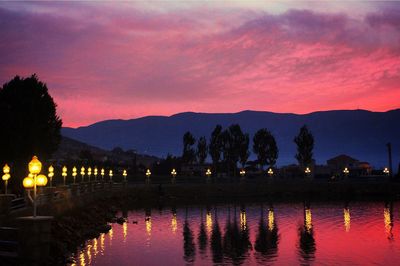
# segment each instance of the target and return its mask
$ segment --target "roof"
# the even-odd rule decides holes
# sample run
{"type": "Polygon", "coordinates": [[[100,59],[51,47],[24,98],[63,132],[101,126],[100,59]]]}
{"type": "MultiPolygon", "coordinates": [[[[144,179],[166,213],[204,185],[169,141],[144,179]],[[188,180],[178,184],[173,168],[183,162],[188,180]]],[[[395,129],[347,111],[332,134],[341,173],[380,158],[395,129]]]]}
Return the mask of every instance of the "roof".
{"type": "Polygon", "coordinates": [[[358,162],[358,160],[347,155],[343,154],[337,156],[327,160],[328,164],[331,163],[333,163],[339,161],[347,161],[358,162]]]}

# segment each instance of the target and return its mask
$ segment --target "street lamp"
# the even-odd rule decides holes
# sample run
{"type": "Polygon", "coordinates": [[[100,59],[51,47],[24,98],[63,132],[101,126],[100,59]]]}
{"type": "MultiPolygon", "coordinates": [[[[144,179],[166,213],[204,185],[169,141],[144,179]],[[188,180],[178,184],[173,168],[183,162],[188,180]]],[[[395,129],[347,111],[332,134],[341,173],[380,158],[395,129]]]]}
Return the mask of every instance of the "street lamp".
{"type": "Polygon", "coordinates": [[[149,178],[150,178],[151,174],[151,173],[150,169],[147,169],[146,173],[146,177],[149,178]]]}
{"type": "Polygon", "coordinates": [[[206,171],[206,173],[205,173],[208,178],[210,178],[210,177],[212,174],[211,170],[209,167],[206,171]]]}
{"type": "Polygon", "coordinates": [[[113,172],[112,170],[109,170],[109,174],[110,182],[112,182],[113,172]]]}
{"type": "Polygon", "coordinates": [[[24,178],[23,183],[24,188],[29,189],[33,187],[34,191],[33,199],[32,199],[28,189],[28,195],[29,199],[33,202],[33,216],[36,217],[37,211],[37,186],[45,186],[47,183],[47,177],[44,175],[40,174],[40,173],[42,166],[41,162],[40,162],[36,156],[33,156],[33,157],[28,166],[30,174],[26,177],[24,178]]]}
{"type": "Polygon", "coordinates": [[[85,171],[85,167],[82,166],[81,169],[80,173],[82,178],[82,180],[80,181],[84,182],[85,171]]]}
{"type": "Polygon", "coordinates": [[[103,167],[101,170],[102,181],[104,181],[104,179],[105,171],[103,167]]]}
{"type": "Polygon", "coordinates": [[[245,169],[241,169],[239,173],[241,177],[243,177],[247,174],[246,173],[245,169]]]}
{"type": "Polygon", "coordinates": [[[74,165],[72,172],[73,171],[72,175],[74,180],[73,181],[74,185],[76,183],[77,169],[74,165]]]}
{"type": "Polygon", "coordinates": [[[51,165],[48,169],[48,175],[50,182],[50,187],[52,187],[52,181],[54,174],[54,167],[51,165]]]}
{"type": "Polygon", "coordinates": [[[123,170],[123,174],[122,174],[124,178],[125,183],[126,182],[127,174],[127,170],[123,170]]]}
{"type": "Polygon", "coordinates": [[[174,167],[171,172],[172,177],[175,178],[177,174],[176,170],[174,167]]]}
{"type": "Polygon", "coordinates": [[[311,171],[309,167],[306,167],[305,171],[304,171],[307,176],[311,173],[311,171]]]}
{"type": "Polygon", "coordinates": [[[346,166],[343,171],[344,175],[347,177],[348,176],[350,171],[349,170],[346,166]]]}
{"type": "Polygon", "coordinates": [[[66,182],[67,172],[67,167],[65,166],[63,166],[62,170],[63,184],[65,186],[66,186],[66,182]]]}
{"type": "Polygon", "coordinates": [[[385,175],[389,175],[390,173],[389,169],[386,167],[385,167],[383,171],[383,172],[385,175]]]}
{"type": "Polygon", "coordinates": [[[88,174],[89,182],[90,182],[92,171],[91,167],[89,167],[88,170],[88,174]]]}
{"type": "Polygon", "coordinates": [[[274,172],[272,168],[269,168],[267,172],[270,178],[271,177],[272,177],[274,173],[274,172]]]}
{"type": "Polygon", "coordinates": [[[5,183],[5,194],[7,194],[8,181],[10,178],[11,177],[10,172],[10,168],[6,163],[5,166],[3,168],[3,173],[4,173],[2,177],[2,179],[5,183]]]}
{"type": "Polygon", "coordinates": [[[94,173],[95,181],[97,181],[98,170],[96,166],[94,169],[94,173]]]}

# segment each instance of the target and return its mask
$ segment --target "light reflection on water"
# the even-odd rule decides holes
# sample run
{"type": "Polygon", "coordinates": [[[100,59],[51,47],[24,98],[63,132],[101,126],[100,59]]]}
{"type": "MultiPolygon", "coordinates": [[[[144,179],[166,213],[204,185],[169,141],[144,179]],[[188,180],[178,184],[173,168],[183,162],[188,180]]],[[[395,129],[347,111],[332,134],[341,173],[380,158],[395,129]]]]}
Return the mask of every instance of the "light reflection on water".
{"type": "Polygon", "coordinates": [[[394,212],[398,203],[351,203],[347,205],[338,204],[298,203],[300,204],[248,205],[221,205],[210,207],[175,208],[158,211],[148,209],[127,212],[127,222],[122,225],[112,223],[112,229],[106,234],[101,234],[99,238],[87,241],[86,245],[76,253],[74,265],[184,265],[241,264],[248,265],[267,264],[288,265],[311,264],[355,264],[359,265],[372,264],[396,265],[400,257],[400,243],[396,240],[400,232],[394,225],[399,223],[400,217],[394,212]]]}

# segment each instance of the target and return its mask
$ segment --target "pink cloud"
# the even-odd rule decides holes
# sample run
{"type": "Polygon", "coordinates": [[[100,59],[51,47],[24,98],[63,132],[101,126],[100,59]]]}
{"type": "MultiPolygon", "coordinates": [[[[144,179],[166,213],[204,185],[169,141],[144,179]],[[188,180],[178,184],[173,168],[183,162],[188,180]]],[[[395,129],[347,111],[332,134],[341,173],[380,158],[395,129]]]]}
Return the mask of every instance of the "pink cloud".
{"type": "Polygon", "coordinates": [[[400,17],[385,6],[376,5],[374,12],[368,11],[362,17],[343,12],[288,9],[278,14],[243,8],[214,8],[197,6],[180,10],[151,10],[129,5],[113,7],[108,4],[57,3],[24,4],[0,7],[0,82],[4,83],[16,74],[26,76],[36,72],[47,84],[59,107],[59,111],[66,126],[79,126],[110,118],[132,118],[147,115],[167,115],[184,111],[219,112],[234,112],[247,109],[302,113],[331,109],[351,109],[360,108],[382,111],[399,107],[400,53],[400,17]]]}

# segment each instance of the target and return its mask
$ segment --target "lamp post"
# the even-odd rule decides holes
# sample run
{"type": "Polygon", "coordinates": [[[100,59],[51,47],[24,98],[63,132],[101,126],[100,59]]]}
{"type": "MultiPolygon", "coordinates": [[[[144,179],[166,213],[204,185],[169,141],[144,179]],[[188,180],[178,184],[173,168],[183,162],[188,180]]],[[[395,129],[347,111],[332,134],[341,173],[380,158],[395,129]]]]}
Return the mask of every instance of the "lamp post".
{"type": "Polygon", "coordinates": [[[10,173],[10,168],[6,163],[4,167],[3,166],[3,171],[4,175],[3,173],[2,180],[4,181],[5,185],[5,194],[9,194],[7,193],[8,181],[9,180],[11,176],[10,173]]]}
{"type": "Polygon", "coordinates": [[[91,180],[92,169],[90,166],[88,169],[88,177],[90,183],[91,180]]]}
{"type": "Polygon", "coordinates": [[[62,171],[63,182],[63,186],[66,186],[66,182],[67,172],[67,167],[65,166],[63,166],[62,171]]]}
{"type": "Polygon", "coordinates": [[[343,173],[347,179],[348,176],[350,171],[349,170],[346,166],[343,171],[343,173]]]}
{"type": "Polygon", "coordinates": [[[272,177],[274,174],[274,172],[272,168],[269,168],[267,172],[267,174],[270,176],[268,177],[272,177]]]}
{"type": "Polygon", "coordinates": [[[110,181],[112,184],[113,170],[109,170],[109,175],[110,181]]]}
{"type": "Polygon", "coordinates": [[[103,167],[101,170],[102,181],[104,181],[104,179],[105,171],[103,167]]]}
{"type": "Polygon", "coordinates": [[[72,174],[73,178],[73,184],[75,184],[76,183],[77,169],[74,165],[72,172],[73,170],[72,174]]]}
{"type": "Polygon", "coordinates": [[[122,174],[124,178],[124,182],[126,182],[127,174],[127,170],[123,170],[123,174],[122,174]]]}
{"type": "Polygon", "coordinates": [[[28,192],[28,196],[31,201],[33,201],[33,216],[36,217],[37,211],[37,186],[42,187],[40,186],[45,186],[47,183],[47,177],[44,175],[40,174],[41,168],[42,168],[42,164],[35,155],[33,157],[28,166],[30,174],[26,177],[24,178],[23,183],[24,188],[29,189],[33,188],[34,191],[33,200],[30,196],[29,190],[28,192]]]}
{"type": "Polygon", "coordinates": [[[50,182],[50,187],[52,187],[52,181],[54,174],[54,167],[51,165],[48,169],[48,175],[50,182]]]}
{"type": "Polygon", "coordinates": [[[81,169],[80,173],[82,178],[81,182],[84,182],[85,171],[85,167],[82,166],[81,169]]]}
{"type": "Polygon", "coordinates": [[[95,181],[97,181],[98,170],[96,166],[94,169],[94,173],[95,181]]]}
{"type": "Polygon", "coordinates": [[[149,184],[151,173],[150,169],[147,169],[145,174],[146,176],[146,183],[149,184]]]}
{"type": "Polygon", "coordinates": [[[241,169],[239,173],[242,178],[244,178],[246,174],[246,173],[245,169],[241,169]]]}
{"type": "Polygon", "coordinates": [[[388,176],[390,175],[390,171],[388,167],[385,167],[383,171],[384,174],[388,176]]]}
{"type": "Polygon", "coordinates": [[[171,172],[172,179],[172,183],[174,184],[176,180],[175,178],[176,178],[177,173],[175,168],[173,168],[171,172]]]}
{"type": "Polygon", "coordinates": [[[207,179],[211,179],[210,178],[212,174],[211,170],[209,167],[206,171],[206,173],[205,173],[207,177],[207,179]]]}
{"type": "Polygon", "coordinates": [[[311,171],[309,167],[306,167],[305,171],[304,171],[307,177],[310,175],[311,171]]]}

